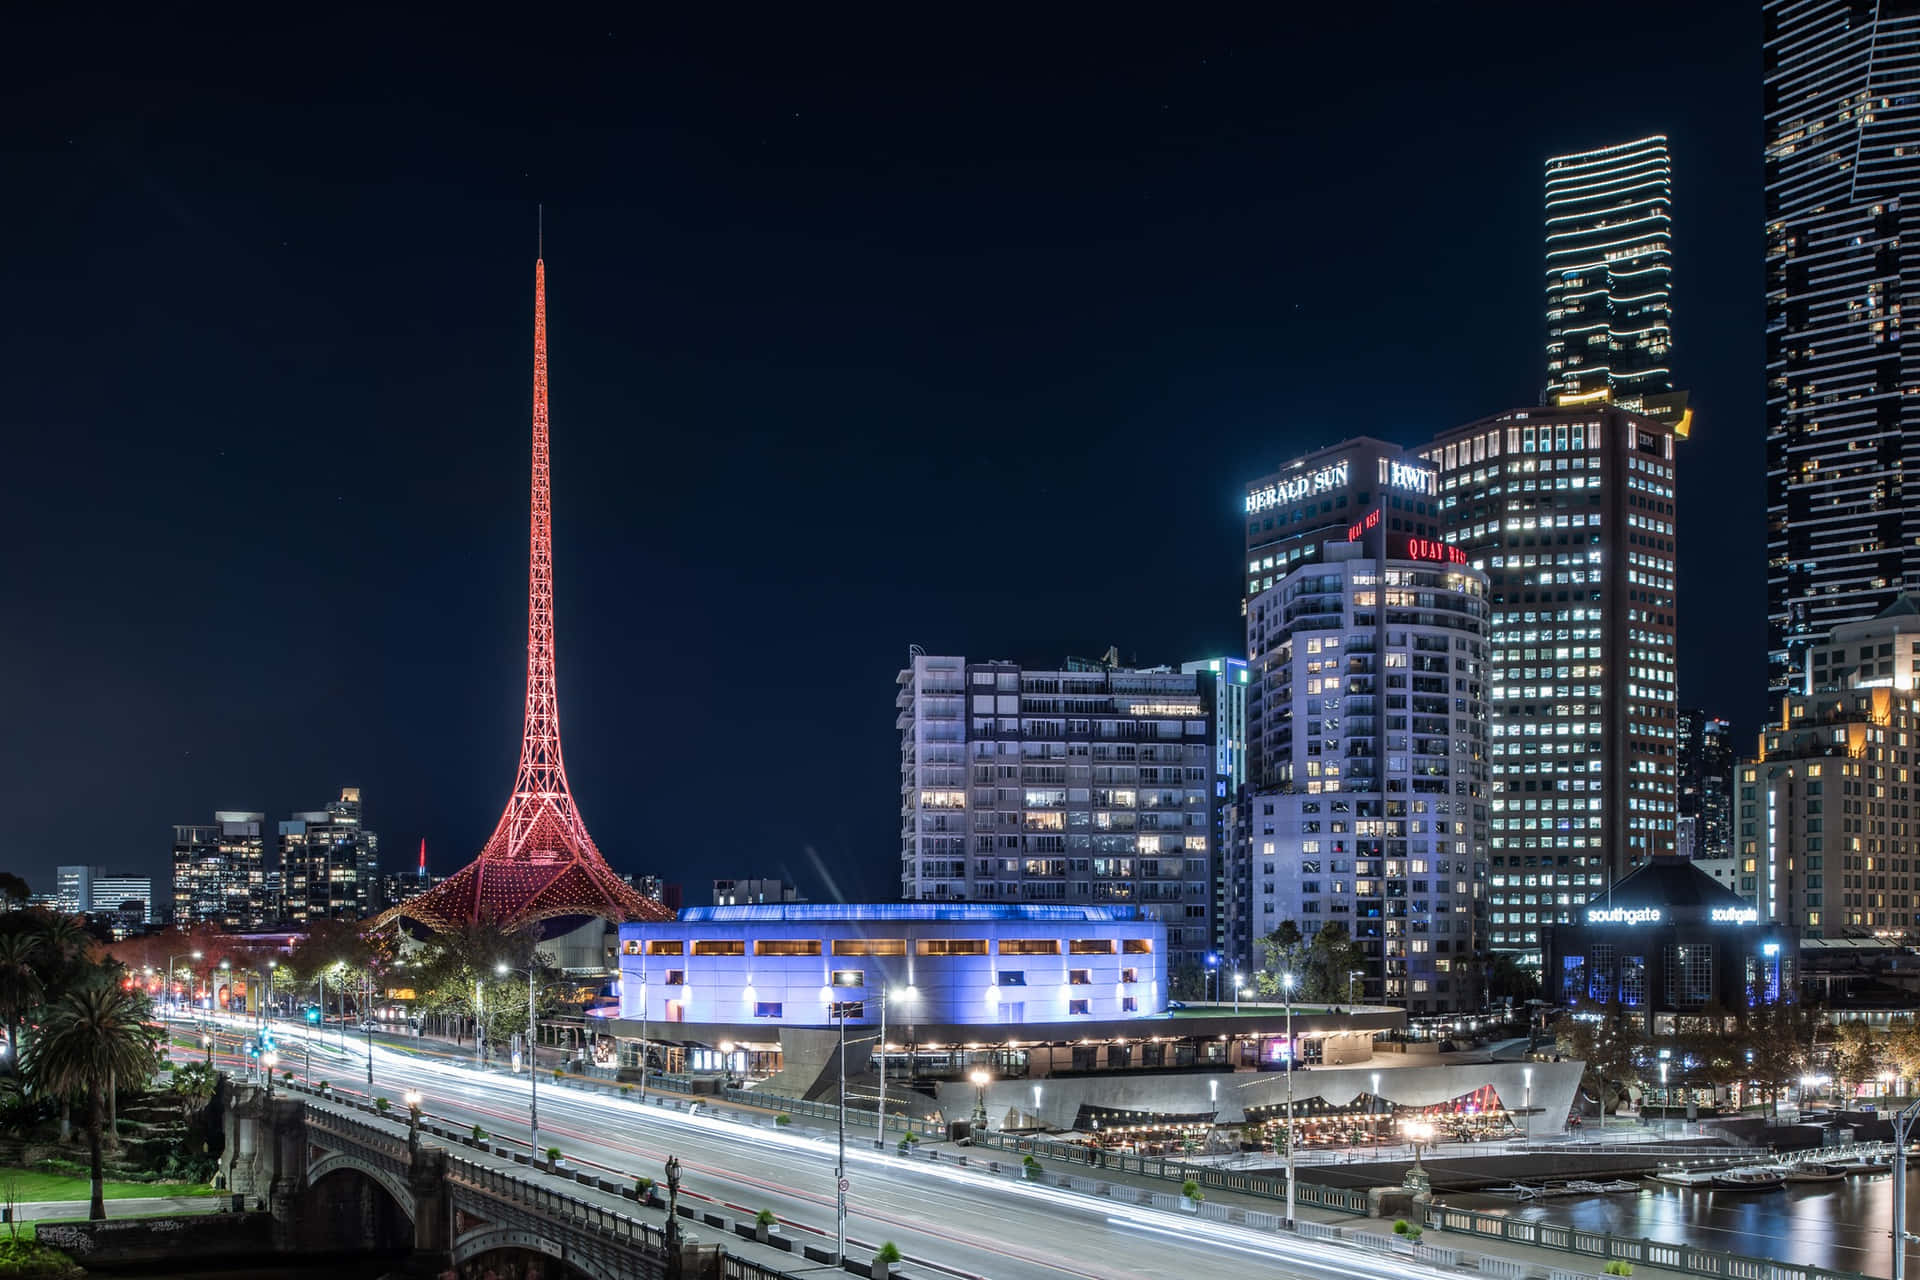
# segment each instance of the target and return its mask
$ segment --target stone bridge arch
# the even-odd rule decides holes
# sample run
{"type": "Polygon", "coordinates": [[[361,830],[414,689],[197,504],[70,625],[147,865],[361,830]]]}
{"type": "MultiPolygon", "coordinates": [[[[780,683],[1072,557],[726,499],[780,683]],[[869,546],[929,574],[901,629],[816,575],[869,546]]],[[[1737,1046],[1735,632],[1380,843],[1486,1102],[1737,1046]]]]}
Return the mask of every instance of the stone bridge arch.
{"type": "Polygon", "coordinates": [[[388,1170],[343,1152],[324,1152],[307,1168],[307,1181],[310,1188],[331,1174],[351,1171],[370,1179],[386,1191],[410,1223],[417,1220],[418,1212],[412,1190],[405,1179],[388,1170]]]}
{"type": "Polygon", "coordinates": [[[451,1253],[456,1268],[496,1251],[533,1252],[553,1260],[567,1268],[569,1275],[584,1277],[588,1280],[631,1280],[634,1273],[627,1269],[568,1250],[562,1244],[540,1232],[519,1227],[489,1225],[456,1238],[451,1253]]]}

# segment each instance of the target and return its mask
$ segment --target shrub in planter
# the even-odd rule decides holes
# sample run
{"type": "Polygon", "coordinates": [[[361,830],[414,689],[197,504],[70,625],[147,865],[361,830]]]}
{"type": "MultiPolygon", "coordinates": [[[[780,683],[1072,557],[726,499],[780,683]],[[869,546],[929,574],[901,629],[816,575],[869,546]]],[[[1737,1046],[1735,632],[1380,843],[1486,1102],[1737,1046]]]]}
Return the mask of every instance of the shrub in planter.
{"type": "Polygon", "coordinates": [[[1409,1243],[1418,1244],[1424,1233],[1424,1228],[1416,1224],[1411,1223],[1404,1219],[1396,1219],[1393,1228],[1394,1233],[1405,1238],[1409,1243]]]}
{"type": "Polygon", "coordinates": [[[1633,1273],[1633,1264],[1627,1261],[1615,1260],[1607,1263],[1604,1268],[1604,1274],[1623,1277],[1630,1277],[1633,1273]]]}
{"type": "Polygon", "coordinates": [[[918,1144],[921,1140],[920,1136],[916,1133],[909,1131],[904,1136],[903,1141],[908,1144],[918,1144]]]}
{"type": "Polygon", "coordinates": [[[318,1090],[323,1095],[327,1094],[331,1087],[329,1081],[323,1080],[318,1083],[318,1090]]]}
{"type": "Polygon", "coordinates": [[[563,1158],[561,1150],[556,1146],[551,1146],[546,1149],[545,1154],[549,1164],[557,1167],[562,1161],[563,1158]]]}
{"type": "Polygon", "coordinates": [[[384,1114],[389,1111],[391,1104],[389,1099],[385,1096],[375,1097],[374,1104],[376,1108],[380,1113],[384,1114]]]}
{"type": "Polygon", "coordinates": [[[879,1280],[887,1280],[891,1273],[891,1267],[901,1261],[901,1254],[896,1244],[891,1241],[885,1241],[875,1253],[872,1262],[872,1275],[879,1280]]]}
{"type": "Polygon", "coordinates": [[[635,1179],[635,1187],[636,1199],[643,1204],[650,1203],[655,1185],[655,1180],[649,1177],[642,1176],[635,1179]]]}
{"type": "Polygon", "coordinates": [[[763,1208],[756,1213],[754,1221],[754,1233],[757,1240],[762,1243],[766,1243],[769,1233],[774,1230],[777,1224],[777,1219],[770,1209],[763,1208]]]}
{"type": "Polygon", "coordinates": [[[1197,1181],[1190,1178],[1183,1182],[1181,1192],[1183,1196],[1196,1204],[1204,1201],[1205,1197],[1197,1181]]]}
{"type": "Polygon", "coordinates": [[[784,1127],[791,1124],[791,1116],[786,1113],[780,1113],[775,1116],[774,1121],[777,1126],[784,1127]]]}
{"type": "Polygon", "coordinates": [[[472,1126],[470,1137],[471,1142],[477,1145],[485,1143],[488,1137],[487,1132],[477,1123],[472,1126]]]}
{"type": "Polygon", "coordinates": [[[1041,1175],[1042,1169],[1041,1163],[1033,1155],[1029,1154],[1023,1158],[1023,1169],[1025,1177],[1029,1180],[1038,1180],[1041,1175]]]}

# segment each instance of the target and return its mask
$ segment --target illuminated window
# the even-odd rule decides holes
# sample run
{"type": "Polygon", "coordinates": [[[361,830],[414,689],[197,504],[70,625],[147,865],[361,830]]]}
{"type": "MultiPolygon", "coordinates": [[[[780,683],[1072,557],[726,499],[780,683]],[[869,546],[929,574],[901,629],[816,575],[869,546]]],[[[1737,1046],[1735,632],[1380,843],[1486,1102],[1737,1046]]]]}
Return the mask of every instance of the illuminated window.
{"type": "Polygon", "coordinates": [[[987,939],[921,939],[916,942],[916,954],[923,956],[971,956],[987,954],[987,939]]]}
{"type": "Polygon", "coordinates": [[[684,940],[649,940],[646,945],[646,955],[684,955],[684,940]]]}
{"type": "Polygon", "coordinates": [[[758,956],[819,956],[822,952],[821,942],[816,940],[779,939],[756,940],[753,953],[758,956]]]}
{"type": "Polygon", "coordinates": [[[1112,955],[1116,949],[1112,939],[1074,939],[1069,941],[1069,955],[1112,955]]]}
{"type": "Polygon", "coordinates": [[[744,940],[729,939],[694,940],[692,954],[696,956],[742,956],[746,954],[744,940]]]}
{"type": "Polygon", "coordinates": [[[754,1016],[758,1018],[781,1018],[783,1014],[783,1005],[779,1002],[756,1002],[754,1016]]]}
{"type": "Polygon", "coordinates": [[[1069,1000],[1068,1011],[1069,1015],[1090,1015],[1090,999],[1069,1000]]]}
{"type": "Polygon", "coordinates": [[[1000,939],[997,944],[998,953],[1002,955],[1058,955],[1060,951],[1060,942],[1054,939],[1000,939]]]}
{"type": "Polygon", "coordinates": [[[905,939],[835,939],[832,944],[831,953],[836,956],[864,957],[871,956],[904,956],[906,952],[905,939]]]}

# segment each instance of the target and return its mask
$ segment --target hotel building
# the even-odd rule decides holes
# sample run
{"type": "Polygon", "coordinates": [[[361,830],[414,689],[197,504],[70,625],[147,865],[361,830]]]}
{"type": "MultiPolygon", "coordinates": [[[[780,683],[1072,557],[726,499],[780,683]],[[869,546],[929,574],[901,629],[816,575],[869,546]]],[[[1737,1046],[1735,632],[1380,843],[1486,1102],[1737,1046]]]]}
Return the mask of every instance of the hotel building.
{"type": "Polygon", "coordinates": [[[1489,581],[1492,794],[1488,945],[1539,965],[1542,926],[1571,919],[1577,908],[1639,863],[1674,852],[1677,773],[1674,430],[1648,417],[1596,403],[1515,410],[1444,433],[1419,453],[1436,471],[1444,539],[1489,581]]]}
{"type": "MultiPolygon", "coordinates": [[[[1481,994],[1473,976],[1482,913],[1488,814],[1487,579],[1440,539],[1391,529],[1385,501],[1355,513],[1349,526],[1248,602],[1248,641],[1253,673],[1250,743],[1261,765],[1247,798],[1249,896],[1256,939],[1290,919],[1308,936],[1329,922],[1344,927],[1365,957],[1353,996],[1423,1014],[1479,1009],[1481,994]]],[[[1426,490],[1434,472],[1395,461],[1426,490]]]]}
{"type": "Polygon", "coordinates": [[[299,812],[278,824],[283,916],[293,924],[323,919],[357,920],[372,915],[378,893],[378,836],[364,827],[360,788],[348,787],[322,811],[299,812]]]}
{"type": "Polygon", "coordinates": [[[1216,765],[1216,673],[1126,668],[1110,662],[1069,661],[1063,670],[1038,670],[1003,661],[981,662],[916,652],[897,678],[897,727],[901,733],[901,886],[904,899],[952,902],[1133,905],[1164,926],[1172,973],[1197,974],[1213,941],[1216,765]]]}

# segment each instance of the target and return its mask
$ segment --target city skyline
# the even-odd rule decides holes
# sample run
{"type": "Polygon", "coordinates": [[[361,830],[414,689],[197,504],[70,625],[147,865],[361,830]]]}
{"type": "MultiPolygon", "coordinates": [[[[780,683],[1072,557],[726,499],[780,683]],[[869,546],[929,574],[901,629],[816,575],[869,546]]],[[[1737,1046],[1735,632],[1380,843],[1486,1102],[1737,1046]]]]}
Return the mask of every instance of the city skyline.
{"type": "MultiPolygon", "coordinates": [[[[432,134],[429,109],[402,110],[397,143],[372,146],[373,120],[343,105],[330,138],[259,84],[263,118],[224,129],[286,128],[304,176],[278,177],[250,163],[213,185],[188,160],[239,145],[191,96],[160,100],[132,138],[79,79],[60,91],[74,126],[29,150],[26,179],[99,181],[31,213],[43,264],[23,268],[24,312],[43,317],[12,349],[79,393],[29,384],[9,412],[45,470],[87,477],[88,518],[23,572],[30,627],[7,642],[9,662],[37,673],[27,711],[54,726],[52,749],[19,777],[35,797],[6,859],[36,882],[75,860],[160,874],[171,824],[233,806],[283,817],[344,778],[366,787],[371,819],[403,851],[428,838],[438,868],[460,866],[484,842],[514,715],[514,492],[524,387],[521,271],[537,200],[549,200],[548,257],[567,266],[556,321],[568,437],[557,445],[559,605],[576,776],[610,860],[620,872],[765,873],[817,885],[816,855],[851,898],[890,896],[897,751],[888,688],[906,645],[1032,662],[1107,647],[1152,664],[1239,650],[1233,577],[1241,483],[1275,461],[1363,433],[1405,444],[1538,398],[1539,165],[1546,156],[1657,130],[1673,138],[1680,382],[1697,393],[1688,472],[1758,470],[1759,375],[1707,341],[1749,262],[1718,247],[1716,225],[1759,227],[1705,172],[1726,138],[1751,132],[1744,106],[1703,127],[1679,103],[1647,101],[1603,121],[1494,120],[1471,85],[1428,79],[1493,144],[1474,168],[1501,212],[1446,215],[1486,292],[1470,334],[1394,352],[1406,374],[1382,384],[1362,342],[1331,338],[1351,294],[1420,299],[1442,282],[1384,276],[1360,239],[1408,240],[1431,209],[1358,213],[1355,251],[1309,265],[1256,230],[1290,211],[1295,194],[1261,168],[1303,139],[1266,73],[1303,61],[1271,35],[1129,52],[1149,73],[1049,67],[1040,52],[1007,55],[1008,98],[963,127],[929,94],[884,128],[861,111],[879,82],[768,76],[763,60],[707,60],[669,80],[699,104],[676,114],[664,87],[603,128],[676,180],[608,179],[603,152],[576,139],[536,147],[491,117],[455,134],[446,160],[408,150],[432,134]],[[994,596],[951,575],[978,530],[902,507],[930,465],[961,494],[999,473],[974,460],[965,432],[995,402],[1008,405],[1027,442],[997,502],[1040,542],[1085,535],[1088,511],[1149,459],[1184,497],[1159,519],[1166,535],[1050,595],[1041,626],[1017,623],[1022,573],[994,596]],[[719,760],[741,732],[822,736],[868,779],[860,817],[783,781],[752,818],[663,850],[652,831],[648,782],[681,758],[719,760]],[[92,381],[73,375],[62,344],[112,277],[141,299],[125,364],[92,381]],[[515,141],[512,178],[488,170],[473,201],[415,189],[375,210],[344,194],[304,208],[315,181],[451,180],[501,137],[515,141]],[[1045,137],[1080,125],[1086,95],[1124,122],[1048,185],[1054,150],[1015,136],[1038,119],[1045,137]],[[72,849],[73,785],[48,769],[102,751],[87,783],[97,848],[72,849]],[[710,723],[665,756],[643,725],[710,723]],[[1131,596],[1155,578],[1178,584],[1149,616],[1131,596]],[[1014,277],[1040,281],[1032,307],[1005,308],[1014,277]],[[316,697],[351,710],[334,730],[309,717],[316,697]],[[111,206],[130,158],[143,201],[111,206]],[[956,210],[932,200],[979,163],[956,210]],[[353,601],[352,611],[313,627],[320,599],[353,601]],[[247,620],[248,644],[218,620],[223,609],[247,620]],[[846,218],[877,198],[884,226],[846,218]]],[[[1724,615],[1761,617],[1758,501],[1740,528],[1690,531],[1681,580],[1726,579],[1724,615]]],[[[1747,731],[1762,710],[1762,658],[1703,654],[1681,652],[1681,696],[1747,731]]],[[[1712,64],[1702,86],[1756,93],[1758,21],[1748,12],[1683,34],[1676,51],[1744,31],[1753,66],[1712,64]]],[[[71,519],[23,479],[9,481],[17,520],[71,519]]],[[[1308,145],[1351,150],[1366,137],[1358,123],[1308,145]]],[[[628,55],[595,45],[579,55],[602,71],[628,55]]],[[[1316,198],[1350,203],[1364,187],[1334,185],[1316,198]]],[[[585,88],[555,99],[575,111],[598,100],[585,88]]]]}

